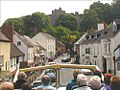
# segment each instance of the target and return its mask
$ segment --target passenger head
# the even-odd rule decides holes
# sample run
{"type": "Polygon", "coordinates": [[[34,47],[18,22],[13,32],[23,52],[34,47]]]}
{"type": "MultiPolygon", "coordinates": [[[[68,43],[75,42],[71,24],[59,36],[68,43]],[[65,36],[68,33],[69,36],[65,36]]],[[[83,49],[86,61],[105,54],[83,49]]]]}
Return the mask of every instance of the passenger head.
{"type": "Polygon", "coordinates": [[[27,76],[25,72],[20,72],[18,75],[18,79],[21,80],[19,79],[26,80],[27,76]]]}
{"type": "Polygon", "coordinates": [[[41,79],[41,80],[44,86],[45,85],[49,85],[50,81],[50,79],[48,75],[43,75],[41,79]]]}
{"type": "Polygon", "coordinates": [[[92,90],[99,90],[101,86],[101,78],[98,76],[94,76],[90,78],[90,82],[89,83],[92,90]]]}
{"type": "Polygon", "coordinates": [[[26,83],[23,84],[21,88],[23,89],[21,90],[32,90],[32,88],[30,84],[26,82],[26,83]]]}
{"type": "Polygon", "coordinates": [[[14,86],[13,83],[9,82],[3,82],[0,87],[0,90],[14,90],[14,86]]]}
{"type": "Polygon", "coordinates": [[[114,75],[116,76],[112,76],[110,80],[110,84],[111,90],[120,90],[120,76],[114,75]]]}
{"type": "Polygon", "coordinates": [[[85,85],[87,85],[88,78],[86,78],[88,77],[83,74],[78,74],[77,79],[78,86],[85,85]]]}
{"type": "Polygon", "coordinates": [[[73,73],[73,76],[76,81],[77,79],[78,74],[79,74],[83,73],[78,69],[75,69],[73,73]]]}

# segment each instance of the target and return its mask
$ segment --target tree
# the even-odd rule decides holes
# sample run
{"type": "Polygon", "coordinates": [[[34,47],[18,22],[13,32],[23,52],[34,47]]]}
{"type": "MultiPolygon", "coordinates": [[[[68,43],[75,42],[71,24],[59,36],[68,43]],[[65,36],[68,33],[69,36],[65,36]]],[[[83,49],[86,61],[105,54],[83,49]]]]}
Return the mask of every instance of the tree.
{"type": "Polygon", "coordinates": [[[120,19],[120,1],[118,0],[117,2],[112,4],[112,15],[113,19],[120,19]]]}
{"type": "Polygon", "coordinates": [[[96,29],[97,28],[97,24],[99,21],[98,14],[94,11],[96,10],[91,9],[90,10],[86,10],[84,11],[84,15],[81,20],[80,25],[80,30],[83,32],[87,31],[93,28],[96,29]]]}
{"type": "Polygon", "coordinates": [[[97,13],[100,20],[100,21],[104,21],[106,23],[110,23],[112,20],[111,16],[112,18],[111,11],[111,6],[110,5],[106,3],[104,4],[99,1],[98,2],[94,2],[91,6],[90,4],[90,8],[89,11],[91,9],[95,11],[97,13]]]}
{"type": "Polygon", "coordinates": [[[76,31],[78,27],[77,25],[77,21],[74,15],[68,14],[63,14],[65,15],[61,15],[58,17],[56,25],[58,26],[62,25],[61,26],[69,28],[71,31],[76,31]]]}
{"type": "Polygon", "coordinates": [[[32,37],[33,36],[39,32],[42,32],[43,29],[47,29],[47,28],[50,24],[50,18],[46,15],[44,13],[37,12],[35,13],[31,14],[33,15],[29,15],[25,16],[24,20],[25,30],[25,34],[27,34],[32,37]]]}
{"type": "Polygon", "coordinates": [[[14,28],[16,31],[21,33],[22,32],[23,34],[24,30],[24,23],[23,18],[25,17],[21,17],[19,18],[12,18],[8,19],[3,23],[11,24],[15,27],[14,28]]]}

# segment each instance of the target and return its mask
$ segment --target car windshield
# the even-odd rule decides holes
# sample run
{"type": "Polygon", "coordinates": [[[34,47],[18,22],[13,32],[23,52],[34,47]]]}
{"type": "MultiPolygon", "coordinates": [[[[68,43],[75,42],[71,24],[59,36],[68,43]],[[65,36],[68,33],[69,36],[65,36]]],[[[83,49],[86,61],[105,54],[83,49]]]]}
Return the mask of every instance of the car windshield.
{"type": "MultiPolygon", "coordinates": [[[[73,79],[73,73],[75,69],[71,68],[61,68],[60,71],[60,83],[62,86],[66,86],[68,83],[69,82],[73,79]],[[64,77],[64,78],[63,79],[63,77],[64,77]]],[[[88,76],[88,80],[93,74],[93,70],[89,69],[79,69],[82,73],[88,76]]]]}

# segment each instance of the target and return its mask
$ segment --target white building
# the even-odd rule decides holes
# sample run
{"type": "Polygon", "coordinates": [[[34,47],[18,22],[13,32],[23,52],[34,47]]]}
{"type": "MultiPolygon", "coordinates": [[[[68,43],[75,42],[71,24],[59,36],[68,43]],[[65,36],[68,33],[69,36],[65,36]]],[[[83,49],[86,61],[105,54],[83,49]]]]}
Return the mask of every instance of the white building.
{"type": "Polygon", "coordinates": [[[117,47],[116,43],[119,43],[118,40],[120,36],[118,36],[118,32],[117,32],[113,29],[108,29],[110,30],[103,29],[103,24],[102,26],[101,24],[97,26],[101,26],[97,29],[99,29],[99,31],[87,34],[84,41],[83,39],[80,43],[80,63],[83,64],[91,64],[98,65],[98,67],[102,70],[100,71],[107,72],[109,71],[107,70],[112,70],[114,73],[114,62],[113,57],[114,59],[114,54],[113,50],[114,52],[116,45],[117,47]],[[101,28],[102,28],[102,30],[100,29],[101,28]]]}
{"type": "Polygon", "coordinates": [[[115,69],[115,74],[120,75],[120,19],[117,19],[113,21],[113,29],[116,34],[117,35],[113,38],[114,46],[114,57],[115,55],[114,59],[115,69]]]}
{"type": "Polygon", "coordinates": [[[56,50],[56,41],[54,37],[49,34],[45,33],[40,33],[42,32],[39,33],[32,38],[32,41],[35,42],[36,42],[44,48],[46,49],[45,57],[46,56],[48,57],[55,56],[56,50]]]}
{"type": "Polygon", "coordinates": [[[34,57],[33,53],[34,49],[33,46],[34,46],[32,42],[27,38],[23,35],[19,35],[18,33],[14,32],[15,34],[13,36],[13,42],[19,50],[20,50],[25,54],[24,61],[29,61],[27,62],[32,64],[34,61],[33,62],[34,57]]]}

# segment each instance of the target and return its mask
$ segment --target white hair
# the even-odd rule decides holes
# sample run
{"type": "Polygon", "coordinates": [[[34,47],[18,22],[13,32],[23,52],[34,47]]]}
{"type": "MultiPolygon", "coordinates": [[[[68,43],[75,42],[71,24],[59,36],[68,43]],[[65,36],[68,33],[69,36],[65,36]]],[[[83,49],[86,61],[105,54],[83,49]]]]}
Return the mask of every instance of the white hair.
{"type": "Polygon", "coordinates": [[[90,87],[93,89],[99,89],[101,86],[101,78],[98,76],[94,76],[90,78],[90,82],[88,83],[90,83],[90,87]]]}
{"type": "Polygon", "coordinates": [[[88,79],[86,75],[82,74],[78,74],[77,78],[77,82],[79,86],[83,85],[87,85],[88,79]]]}

